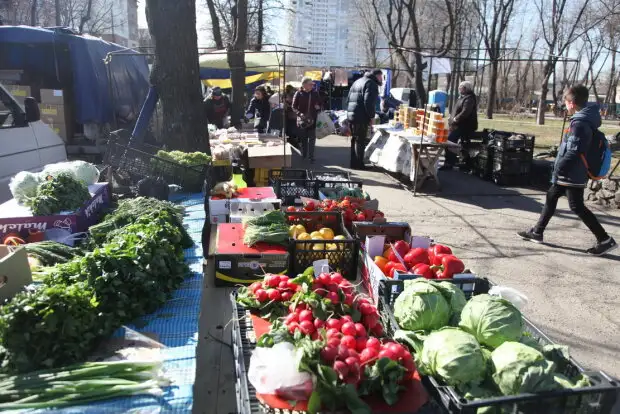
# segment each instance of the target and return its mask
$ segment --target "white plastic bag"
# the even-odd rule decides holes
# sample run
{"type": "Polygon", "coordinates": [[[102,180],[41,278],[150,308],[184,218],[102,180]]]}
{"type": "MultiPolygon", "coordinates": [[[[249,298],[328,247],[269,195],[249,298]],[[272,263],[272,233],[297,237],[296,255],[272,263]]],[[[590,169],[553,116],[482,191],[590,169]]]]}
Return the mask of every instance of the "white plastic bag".
{"type": "Polygon", "coordinates": [[[501,286],[493,286],[488,293],[490,295],[498,296],[509,301],[516,307],[520,310],[526,306],[528,302],[528,298],[522,293],[513,288],[501,286]]]}
{"type": "Polygon", "coordinates": [[[277,344],[270,348],[263,348],[259,347],[255,349],[251,357],[248,373],[248,379],[258,393],[263,394],[277,395],[283,399],[299,401],[308,399],[312,392],[313,388],[312,376],[310,374],[298,371],[298,366],[300,357],[292,344],[286,342],[277,344]]]}
{"type": "Polygon", "coordinates": [[[317,117],[316,124],[316,138],[321,139],[327,136],[335,133],[335,126],[333,122],[329,116],[327,112],[319,112],[317,117]]]}

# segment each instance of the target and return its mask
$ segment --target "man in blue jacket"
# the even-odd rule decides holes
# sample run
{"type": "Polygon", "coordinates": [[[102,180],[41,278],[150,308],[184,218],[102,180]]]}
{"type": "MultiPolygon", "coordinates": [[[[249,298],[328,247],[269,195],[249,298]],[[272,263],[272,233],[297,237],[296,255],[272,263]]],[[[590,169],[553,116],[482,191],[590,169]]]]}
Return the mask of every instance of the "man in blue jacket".
{"type": "Polygon", "coordinates": [[[351,129],[352,134],[350,167],[353,169],[364,169],[364,154],[365,148],[368,143],[368,131],[371,123],[374,119],[376,112],[376,107],[379,96],[379,87],[383,81],[383,75],[381,69],[376,69],[367,73],[361,78],[355,81],[351,86],[348,97],[347,116],[351,129]]]}
{"type": "Polygon", "coordinates": [[[564,99],[568,113],[572,115],[569,128],[563,138],[555,162],[552,178],[552,184],[546,195],[546,201],[540,217],[537,223],[532,229],[517,233],[522,239],[539,243],[543,242],[543,233],[555,211],[558,200],[564,194],[568,199],[570,209],[578,216],[596,237],[597,242],[594,247],[587,249],[587,253],[599,256],[607,253],[618,247],[615,240],[607,234],[595,216],[584,204],[584,191],[588,181],[588,170],[584,158],[590,147],[593,134],[601,125],[601,117],[598,105],[587,106],[589,94],[588,88],[582,85],[572,86],[565,94],[564,99]]]}

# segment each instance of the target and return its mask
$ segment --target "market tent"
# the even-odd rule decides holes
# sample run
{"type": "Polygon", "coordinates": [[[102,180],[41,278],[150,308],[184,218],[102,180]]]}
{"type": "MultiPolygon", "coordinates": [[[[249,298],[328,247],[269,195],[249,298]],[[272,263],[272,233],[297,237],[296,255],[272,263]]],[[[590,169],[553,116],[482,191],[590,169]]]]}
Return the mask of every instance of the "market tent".
{"type": "MultiPolygon", "coordinates": [[[[245,58],[246,71],[259,73],[279,71],[283,63],[284,52],[267,51],[263,52],[246,51],[245,58]]],[[[222,69],[231,70],[228,63],[226,51],[221,50],[202,55],[199,59],[200,68],[217,69],[222,69]]]]}
{"type": "MultiPolygon", "coordinates": [[[[249,74],[246,72],[245,82],[246,86],[249,85],[279,78],[279,72],[266,72],[254,74],[249,74]]],[[[225,78],[201,78],[204,85],[205,85],[211,88],[215,87],[219,87],[223,89],[227,89],[232,88],[232,83],[230,79],[230,74],[225,78]]]]}
{"type": "Polygon", "coordinates": [[[76,121],[81,124],[92,123],[110,123],[115,115],[138,112],[149,88],[149,70],[145,56],[128,55],[115,55],[107,65],[104,61],[109,52],[122,52],[125,48],[92,36],[78,36],[68,29],[47,29],[22,26],[0,26],[0,70],[22,70],[27,77],[28,82],[38,84],[41,88],[54,89],[67,89],[72,92],[76,121]]]}

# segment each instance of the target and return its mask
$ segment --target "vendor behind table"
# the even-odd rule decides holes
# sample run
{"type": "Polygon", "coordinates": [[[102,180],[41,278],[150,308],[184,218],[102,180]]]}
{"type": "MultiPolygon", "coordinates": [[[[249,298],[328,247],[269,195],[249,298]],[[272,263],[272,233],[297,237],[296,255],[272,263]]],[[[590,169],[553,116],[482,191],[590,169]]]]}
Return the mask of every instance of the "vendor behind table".
{"type": "Polygon", "coordinates": [[[258,133],[265,133],[271,113],[271,107],[269,101],[269,96],[265,87],[263,86],[258,86],[255,90],[254,95],[250,102],[246,112],[246,117],[249,119],[255,119],[254,123],[254,127],[258,133]]]}
{"type": "MultiPolygon", "coordinates": [[[[448,138],[450,142],[456,143],[460,140],[466,142],[470,139],[471,135],[478,129],[477,106],[478,102],[476,95],[474,94],[472,82],[464,81],[459,86],[459,97],[454,107],[453,115],[449,119],[450,131],[448,138]]],[[[444,164],[441,168],[442,170],[451,169],[455,166],[458,160],[457,154],[449,150],[445,153],[445,160],[444,164]]]]}

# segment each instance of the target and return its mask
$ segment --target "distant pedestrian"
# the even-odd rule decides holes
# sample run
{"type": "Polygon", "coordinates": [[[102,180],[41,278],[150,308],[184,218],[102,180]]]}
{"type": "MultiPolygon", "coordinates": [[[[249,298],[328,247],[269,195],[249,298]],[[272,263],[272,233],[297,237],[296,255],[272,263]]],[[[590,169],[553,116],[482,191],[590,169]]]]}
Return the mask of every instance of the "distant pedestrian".
{"type": "Polygon", "coordinates": [[[297,117],[297,135],[301,143],[303,157],[310,160],[311,164],[315,161],[316,125],[318,114],[322,108],[322,101],[318,93],[313,90],[314,84],[310,77],[304,77],[302,80],[302,86],[294,95],[292,103],[292,108],[297,117]]]}
{"type": "MultiPolygon", "coordinates": [[[[459,97],[454,107],[454,111],[449,120],[449,126],[450,130],[448,138],[450,142],[456,143],[460,140],[468,140],[473,132],[478,129],[477,108],[477,98],[474,92],[472,83],[468,81],[462,81],[459,86],[459,97]]],[[[445,153],[445,160],[444,165],[440,168],[443,170],[451,169],[458,163],[458,154],[448,149],[445,153]]]]}
{"type": "Polygon", "coordinates": [[[572,115],[569,128],[563,138],[556,158],[552,176],[552,184],[547,193],[545,205],[537,223],[532,229],[517,233],[523,239],[540,243],[543,241],[543,234],[550,220],[555,212],[558,201],[561,196],[567,196],[570,209],[578,216],[595,236],[597,241],[594,247],[587,249],[587,253],[599,256],[609,252],[617,248],[616,241],[608,235],[595,216],[584,204],[584,191],[588,181],[588,167],[585,159],[595,132],[602,124],[598,105],[587,106],[589,94],[588,88],[582,85],[572,86],[565,94],[564,99],[567,111],[572,115]]]}
{"type": "Polygon", "coordinates": [[[255,90],[254,95],[249,104],[246,114],[247,118],[251,119],[254,118],[254,127],[258,133],[265,133],[271,113],[271,106],[269,102],[269,97],[266,88],[263,86],[258,86],[255,90]]]}
{"type": "Polygon", "coordinates": [[[208,97],[204,101],[205,110],[208,123],[213,124],[219,129],[224,128],[224,122],[230,110],[231,106],[230,101],[226,95],[223,95],[220,87],[214,87],[208,97]]]}
{"type": "Polygon", "coordinates": [[[364,154],[368,139],[369,128],[375,117],[377,104],[379,96],[379,87],[383,81],[383,72],[379,69],[374,69],[355,81],[351,86],[348,97],[347,112],[347,116],[351,129],[352,138],[351,145],[350,168],[355,169],[364,169],[364,154]]]}

